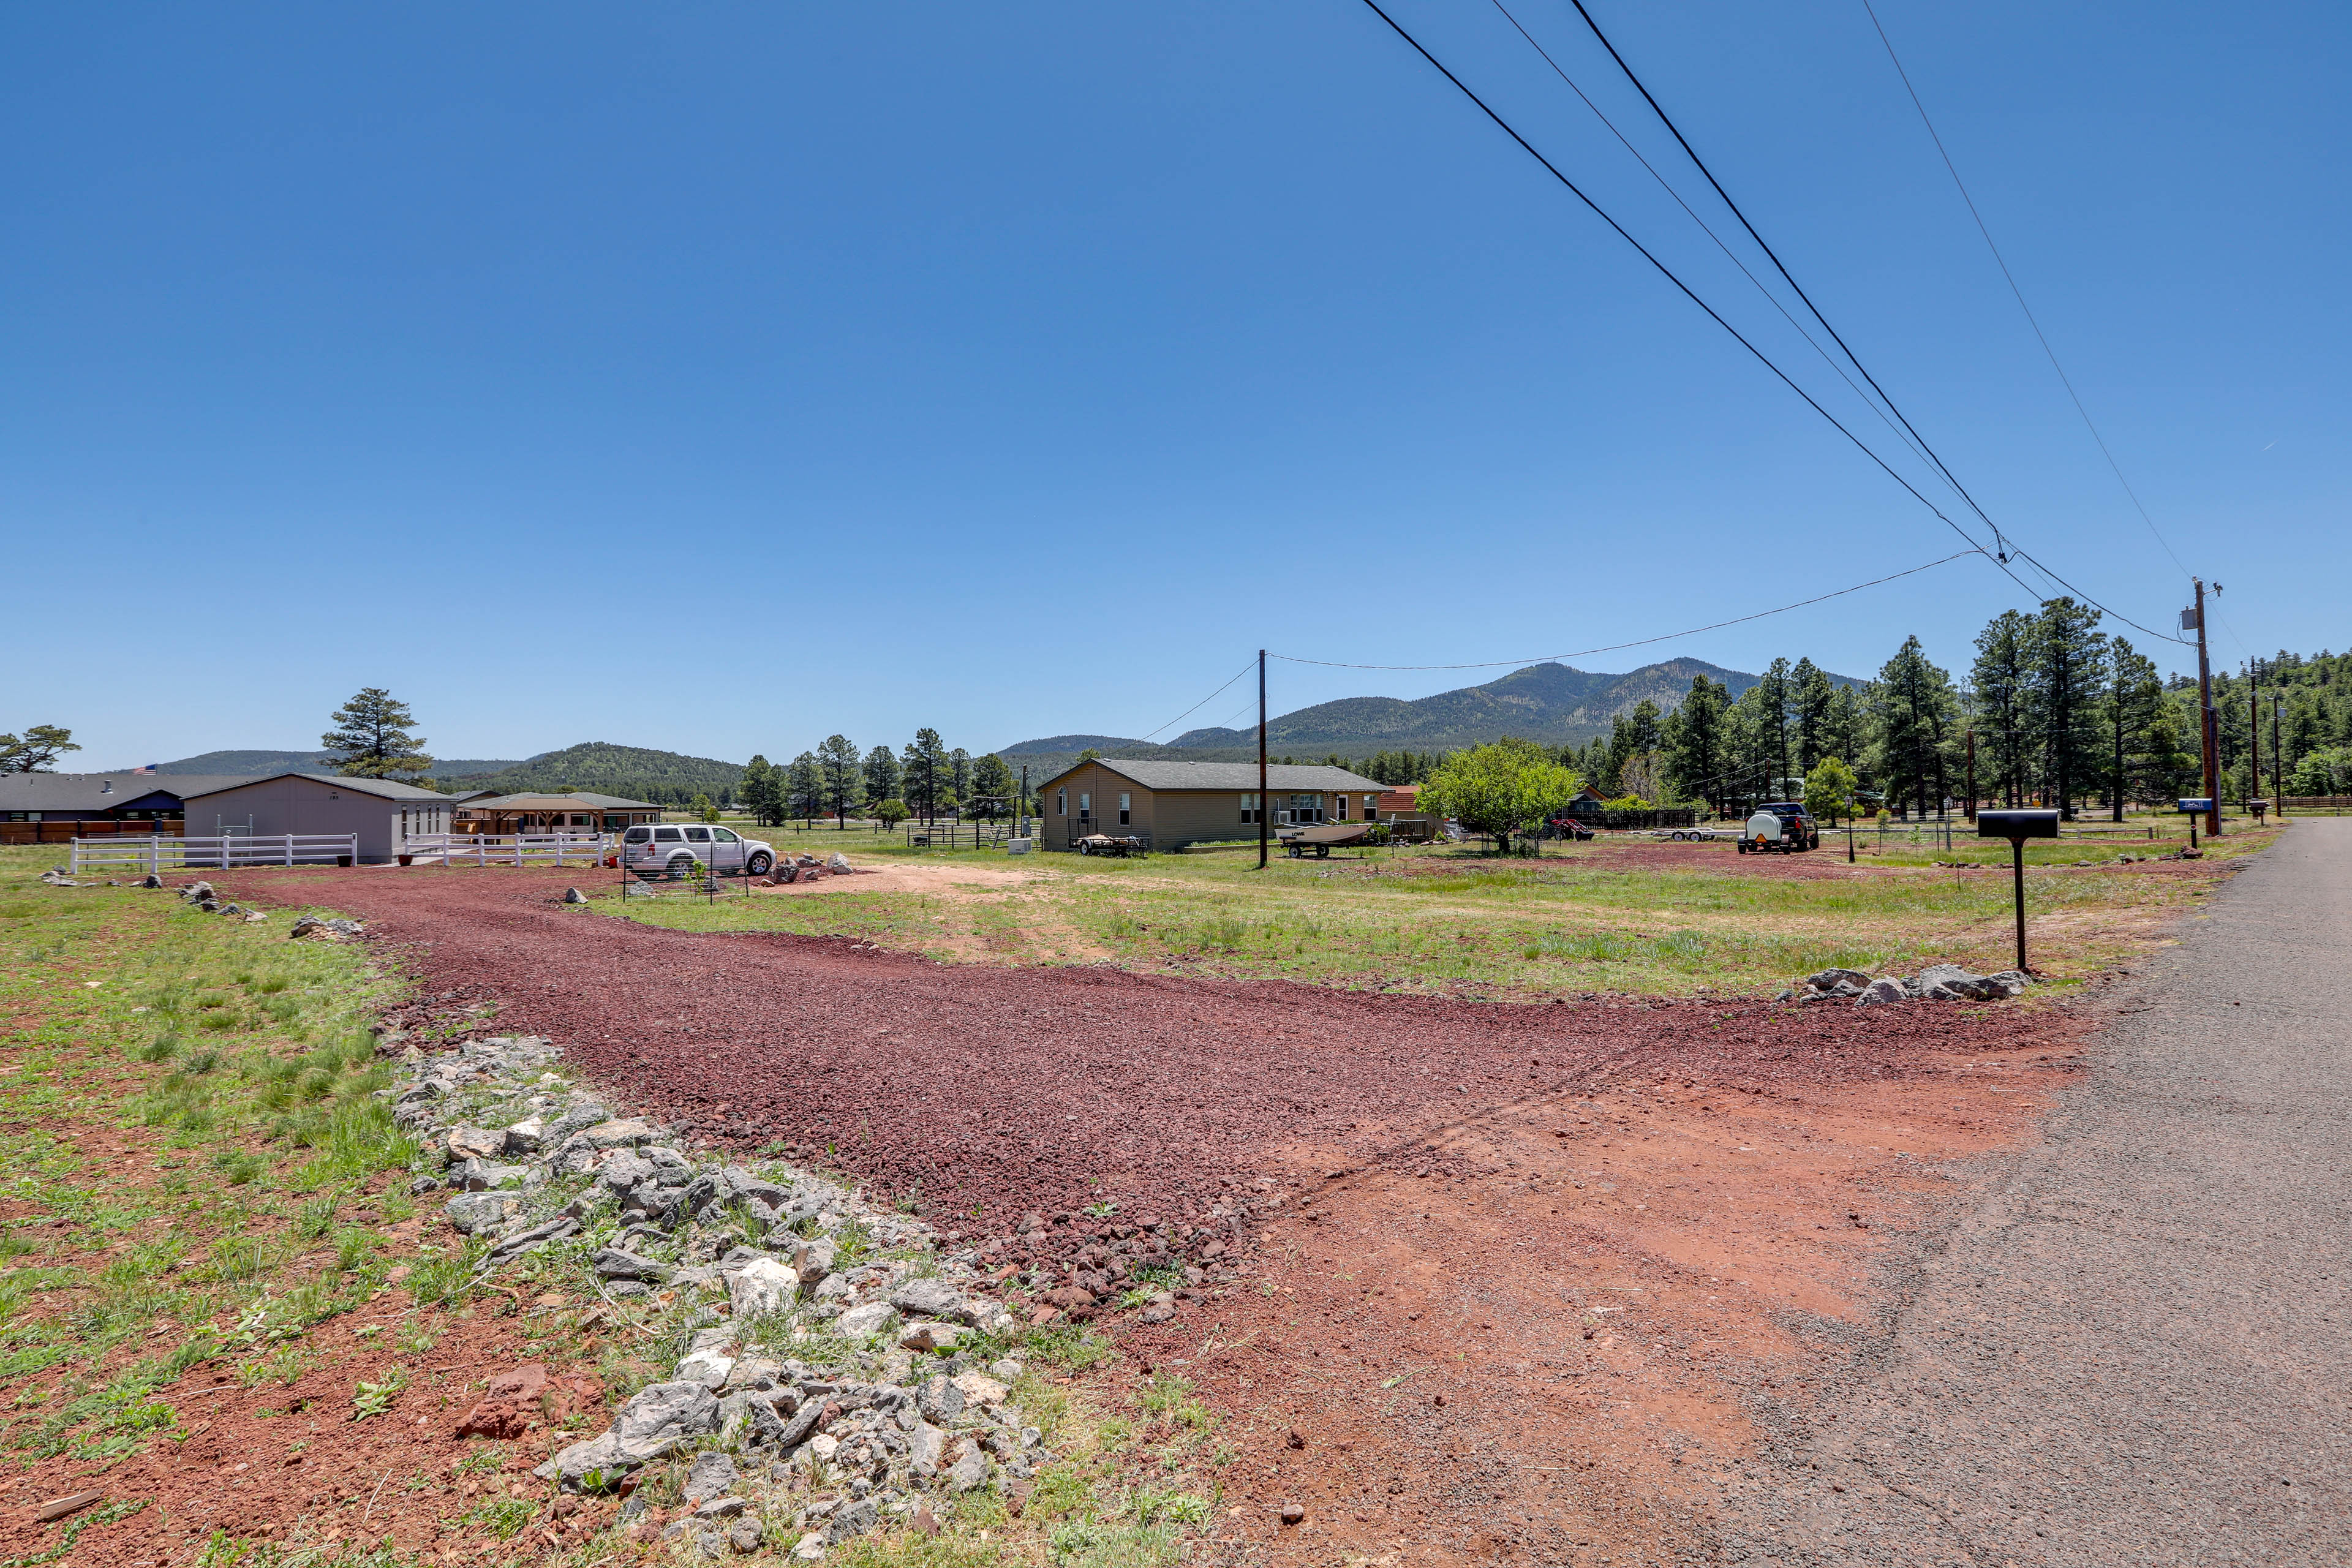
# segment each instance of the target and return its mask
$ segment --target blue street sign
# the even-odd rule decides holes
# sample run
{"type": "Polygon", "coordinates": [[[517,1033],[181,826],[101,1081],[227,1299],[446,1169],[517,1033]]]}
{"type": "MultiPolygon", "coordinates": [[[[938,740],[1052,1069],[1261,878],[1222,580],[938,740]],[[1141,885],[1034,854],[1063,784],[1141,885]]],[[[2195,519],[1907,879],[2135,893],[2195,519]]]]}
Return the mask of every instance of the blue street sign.
{"type": "Polygon", "coordinates": [[[2210,798],[2180,798],[2178,802],[2178,809],[2183,813],[2194,815],[2209,813],[2214,810],[2214,803],[2210,798]]]}

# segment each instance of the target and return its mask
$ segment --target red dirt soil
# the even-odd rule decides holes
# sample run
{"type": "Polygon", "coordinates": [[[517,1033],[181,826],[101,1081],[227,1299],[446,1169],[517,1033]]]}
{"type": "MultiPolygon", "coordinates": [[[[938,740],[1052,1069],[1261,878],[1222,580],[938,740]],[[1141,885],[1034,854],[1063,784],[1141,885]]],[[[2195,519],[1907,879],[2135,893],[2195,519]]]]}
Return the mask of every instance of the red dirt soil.
{"type": "Polygon", "coordinates": [[[950,965],[843,940],[767,933],[694,933],[641,925],[557,901],[576,872],[421,868],[237,872],[214,879],[241,902],[331,907],[368,921],[371,937],[417,976],[427,1004],[499,999],[478,1031],[547,1035],[607,1091],[723,1142],[793,1144],[888,1193],[919,1191],[919,1210],[944,1228],[1003,1236],[1027,1213],[1068,1212],[1108,1197],[1129,1217],[1192,1223],[1223,1194],[1261,1174],[1464,1169],[1466,1157],[1443,1134],[1464,1117],[1555,1096],[1606,1072],[1762,1087],[1896,1079],[1924,1071],[1923,1050],[2011,1049],[2050,1026],[2046,1016],[2009,1007],[1776,1008],[1759,1004],[1633,1002],[1491,1004],[1340,992],[1284,983],[1215,983],[1081,967],[1020,969],[950,965]]]}

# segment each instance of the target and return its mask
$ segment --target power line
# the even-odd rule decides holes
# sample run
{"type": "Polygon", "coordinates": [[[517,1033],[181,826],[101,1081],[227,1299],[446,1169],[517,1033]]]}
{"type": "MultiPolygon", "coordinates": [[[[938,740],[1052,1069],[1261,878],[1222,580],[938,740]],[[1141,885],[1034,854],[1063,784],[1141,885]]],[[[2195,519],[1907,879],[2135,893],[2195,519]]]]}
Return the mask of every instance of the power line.
{"type": "Polygon", "coordinates": [[[1521,658],[1452,664],[1407,666],[1349,663],[1315,659],[1269,653],[1268,657],[1293,663],[1330,668],[1386,670],[1448,670],[1522,666],[1643,647],[1771,616],[1922,573],[1971,554],[1984,554],[1980,547],[1974,547],[1925,564],[1772,609],[1685,630],[1614,645],[1521,658]]]}
{"type": "Polygon", "coordinates": [[[1496,10],[1612,135],[1759,292],[1889,430],[1923,459],[1932,462],[1932,458],[1869,396],[1846,370],[1811,334],[1679,193],[1533,36],[1501,0],[1491,0],[1496,10]]]}
{"type": "Polygon", "coordinates": [[[1254,658],[1241,671],[1173,719],[1137,738],[1145,741],[1179,722],[1213,700],[1256,668],[1256,661],[1254,658]]]}
{"type": "Polygon", "coordinates": [[[2148,529],[2184,575],[2193,576],[2159,531],[2119,465],[2052,347],[1992,237],[1879,19],[1868,0],[1861,2],[1971,216],[2040,343],[2084,422],[2117,479],[2148,529]]]}
{"type": "Polygon", "coordinates": [[[1995,552],[1987,552],[1965,529],[1952,520],[1732,325],[1536,148],[1494,109],[1381,7],[1377,0],[1363,0],[1366,5],[1488,118],[1679,290],[1827,422],[1969,545],[1972,552],[1984,553],[2026,593],[2033,592],[1995,552]]]}
{"type": "Polygon", "coordinates": [[[1815,304],[1721,184],[1604,33],[1580,0],[1570,0],[1588,27],[1757,245],[1821,325],[1890,410],[1961,499],[1993,531],[1996,545],[2007,546],[2000,530],[1917,431],[1815,304]]]}

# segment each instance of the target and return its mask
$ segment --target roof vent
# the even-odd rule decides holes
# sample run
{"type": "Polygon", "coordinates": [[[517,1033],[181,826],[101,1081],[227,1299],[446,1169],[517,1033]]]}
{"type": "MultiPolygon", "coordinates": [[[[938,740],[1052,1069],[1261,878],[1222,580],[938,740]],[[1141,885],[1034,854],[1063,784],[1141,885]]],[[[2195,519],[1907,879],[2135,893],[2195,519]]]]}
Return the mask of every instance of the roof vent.
{"type": "Polygon", "coordinates": [[[111,780],[102,781],[101,795],[108,795],[112,793],[111,780]]]}

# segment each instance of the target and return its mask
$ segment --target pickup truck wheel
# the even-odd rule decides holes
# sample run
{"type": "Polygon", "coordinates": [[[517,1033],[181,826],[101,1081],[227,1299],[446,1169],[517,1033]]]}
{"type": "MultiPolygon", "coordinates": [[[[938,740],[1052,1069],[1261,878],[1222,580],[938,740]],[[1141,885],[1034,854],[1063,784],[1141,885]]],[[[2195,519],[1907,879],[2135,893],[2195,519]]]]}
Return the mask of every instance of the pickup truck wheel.
{"type": "Polygon", "coordinates": [[[696,858],[690,854],[679,854],[672,857],[667,864],[667,875],[672,879],[682,879],[692,874],[698,864],[696,858]]]}
{"type": "Polygon", "coordinates": [[[773,862],[772,857],[764,852],[755,852],[746,863],[746,870],[748,875],[755,877],[766,876],[772,868],[773,862]]]}

